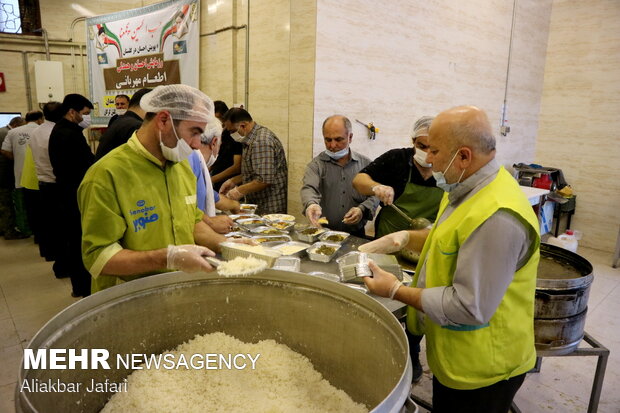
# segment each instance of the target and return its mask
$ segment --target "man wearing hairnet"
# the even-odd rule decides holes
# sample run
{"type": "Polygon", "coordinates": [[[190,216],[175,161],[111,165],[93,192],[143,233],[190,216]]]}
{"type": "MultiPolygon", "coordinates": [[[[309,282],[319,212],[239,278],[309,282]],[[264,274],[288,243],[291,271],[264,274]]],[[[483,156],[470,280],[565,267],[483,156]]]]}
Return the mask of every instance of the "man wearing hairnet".
{"type": "Polygon", "coordinates": [[[203,213],[197,208],[196,179],[187,161],[188,156],[200,146],[200,138],[213,114],[213,104],[210,98],[197,89],[183,85],[169,85],[158,87],[141,99],[141,107],[146,113],[143,125],[131,136],[128,142],[115,149],[89,169],[78,191],[78,198],[82,219],[83,236],[82,249],[84,264],[93,276],[91,291],[95,292],[122,282],[168,270],[180,270],[188,272],[213,270],[203,257],[214,255],[224,237],[214,232],[202,219],[203,213]]]}
{"type": "MultiPolygon", "coordinates": [[[[381,201],[382,208],[375,221],[375,235],[379,240],[364,245],[359,249],[364,252],[390,253],[399,249],[392,246],[402,239],[408,239],[410,223],[389,205],[394,204],[412,219],[425,218],[434,222],[439,206],[444,191],[436,187],[436,182],[432,175],[431,165],[426,160],[428,145],[428,133],[433,117],[423,116],[414,123],[411,133],[413,147],[393,149],[383,154],[359,172],[353,180],[353,187],[363,195],[376,195],[381,201]]],[[[421,380],[423,371],[419,358],[421,336],[407,333],[413,365],[413,382],[421,380]]]]}
{"type": "Polygon", "coordinates": [[[423,116],[414,123],[411,133],[413,147],[393,149],[380,156],[358,173],[353,180],[353,187],[363,195],[375,195],[380,199],[382,208],[375,222],[375,235],[378,237],[408,229],[410,223],[396,211],[387,205],[393,204],[411,218],[425,218],[433,222],[436,216],[442,192],[436,185],[435,180],[432,175],[431,165],[425,161],[428,144],[428,130],[433,119],[429,116],[423,116]]]}
{"type": "Polygon", "coordinates": [[[203,220],[214,230],[219,233],[225,234],[231,231],[233,225],[233,221],[228,215],[216,214],[217,210],[226,211],[230,211],[234,213],[240,213],[240,202],[232,200],[214,190],[212,179],[208,168],[213,165],[218,157],[221,142],[222,128],[220,121],[213,116],[208,122],[205,132],[201,135],[200,142],[200,148],[193,153],[189,158],[189,162],[193,172],[197,180],[197,202],[198,208],[204,212],[203,220]]]}

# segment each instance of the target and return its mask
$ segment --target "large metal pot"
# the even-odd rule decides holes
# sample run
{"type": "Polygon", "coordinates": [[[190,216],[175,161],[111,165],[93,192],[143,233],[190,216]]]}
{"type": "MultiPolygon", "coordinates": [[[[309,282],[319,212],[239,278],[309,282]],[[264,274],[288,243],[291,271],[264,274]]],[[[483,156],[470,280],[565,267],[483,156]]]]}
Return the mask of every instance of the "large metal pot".
{"type": "MultiPolygon", "coordinates": [[[[200,334],[222,331],[247,342],[274,339],[307,356],[327,380],[376,412],[400,412],[405,404],[411,381],[411,363],[408,356],[408,344],[402,326],[389,311],[372,298],[339,284],[299,273],[267,270],[255,276],[223,278],[207,274],[171,273],[148,277],[106,290],[80,301],[66,309],[45,325],[30,342],[28,348],[71,348],[80,349],[103,348],[109,350],[111,361],[117,354],[150,353],[158,354],[200,334]]],[[[103,370],[25,370],[21,367],[15,404],[18,412],[98,412],[110,397],[111,393],[19,393],[19,385],[26,379],[59,379],[64,382],[90,383],[91,379],[102,383],[107,377],[112,382],[122,381],[131,371],[121,369],[103,370]]]]}
{"type": "Polygon", "coordinates": [[[535,318],[544,319],[549,319],[569,317],[582,313],[587,306],[590,288],[593,281],[592,266],[586,259],[572,252],[559,247],[547,244],[541,244],[541,257],[538,269],[535,306],[535,318]]]}
{"type": "Polygon", "coordinates": [[[538,356],[558,356],[570,353],[576,349],[583,338],[587,312],[587,308],[581,313],[570,317],[554,319],[534,319],[535,337],[535,343],[538,356]]]}
{"type": "Polygon", "coordinates": [[[535,304],[535,312],[534,325],[536,349],[539,356],[548,356],[568,354],[577,348],[584,335],[584,331],[590,287],[593,281],[592,266],[587,260],[577,254],[559,247],[547,244],[541,244],[541,257],[538,269],[535,304]]]}

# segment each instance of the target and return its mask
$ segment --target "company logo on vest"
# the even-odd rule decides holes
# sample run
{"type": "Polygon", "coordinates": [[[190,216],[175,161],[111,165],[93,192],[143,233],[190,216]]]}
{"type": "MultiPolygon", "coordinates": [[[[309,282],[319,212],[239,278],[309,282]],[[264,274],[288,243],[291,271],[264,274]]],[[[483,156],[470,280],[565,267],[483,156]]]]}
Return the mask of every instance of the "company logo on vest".
{"type": "Polygon", "coordinates": [[[137,217],[133,220],[134,228],[134,232],[137,232],[141,230],[146,229],[147,224],[153,222],[157,221],[159,218],[158,214],[152,212],[156,209],[156,206],[148,206],[145,200],[138,200],[136,203],[138,209],[132,210],[129,211],[130,215],[137,217]]]}

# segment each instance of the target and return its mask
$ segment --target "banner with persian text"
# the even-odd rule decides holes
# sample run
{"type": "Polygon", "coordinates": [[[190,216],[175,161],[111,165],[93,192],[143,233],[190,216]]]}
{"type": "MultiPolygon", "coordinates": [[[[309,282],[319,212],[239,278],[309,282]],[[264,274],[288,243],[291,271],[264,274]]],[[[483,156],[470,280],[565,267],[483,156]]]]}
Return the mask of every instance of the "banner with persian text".
{"type": "Polygon", "coordinates": [[[136,91],[142,88],[152,88],[161,85],[181,83],[195,87],[199,87],[199,0],[174,0],[136,9],[86,19],[90,98],[95,107],[92,116],[94,124],[106,125],[115,112],[114,100],[116,95],[123,94],[130,96],[136,91]]]}

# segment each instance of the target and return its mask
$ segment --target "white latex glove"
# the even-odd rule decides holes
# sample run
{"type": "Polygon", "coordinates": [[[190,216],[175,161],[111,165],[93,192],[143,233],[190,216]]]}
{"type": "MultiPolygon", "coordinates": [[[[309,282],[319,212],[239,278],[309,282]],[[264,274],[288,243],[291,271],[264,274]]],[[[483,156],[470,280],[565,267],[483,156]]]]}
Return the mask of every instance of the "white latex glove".
{"type": "Polygon", "coordinates": [[[375,185],[372,189],[374,195],[378,197],[385,205],[389,205],[393,203],[394,197],[394,190],[392,187],[384,185],[375,185]]]}
{"type": "Polygon", "coordinates": [[[343,223],[351,225],[356,224],[362,219],[363,215],[362,210],[358,207],[352,207],[345,215],[342,221],[343,223]]]}
{"type": "Polygon", "coordinates": [[[386,235],[376,240],[362,245],[358,247],[358,251],[369,253],[381,253],[386,254],[399,251],[407,245],[409,241],[409,232],[405,230],[386,235]]]}
{"type": "Polygon", "coordinates": [[[228,192],[226,196],[230,199],[236,201],[237,201],[242,198],[243,198],[244,194],[239,191],[238,187],[231,188],[228,192]]]}
{"type": "Polygon", "coordinates": [[[305,214],[312,226],[321,226],[318,222],[321,216],[322,212],[320,205],[314,203],[310,205],[309,205],[305,212],[305,214]]]}
{"type": "Polygon", "coordinates": [[[221,234],[225,234],[231,231],[232,227],[234,223],[230,217],[226,215],[218,215],[214,217],[209,217],[205,216],[203,219],[214,231],[221,234]]]}
{"type": "Polygon", "coordinates": [[[167,268],[173,270],[179,270],[187,272],[212,271],[213,269],[203,257],[206,256],[215,256],[214,252],[207,248],[202,246],[190,244],[184,245],[169,245],[167,249],[167,268]]]}
{"type": "Polygon", "coordinates": [[[380,268],[371,260],[369,260],[368,265],[373,274],[373,277],[363,277],[363,281],[371,293],[379,296],[392,298],[395,292],[402,284],[394,275],[380,268]]]}
{"type": "Polygon", "coordinates": [[[221,186],[219,192],[220,194],[225,195],[232,189],[236,187],[236,185],[232,179],[227,179],[221,186]]]}

